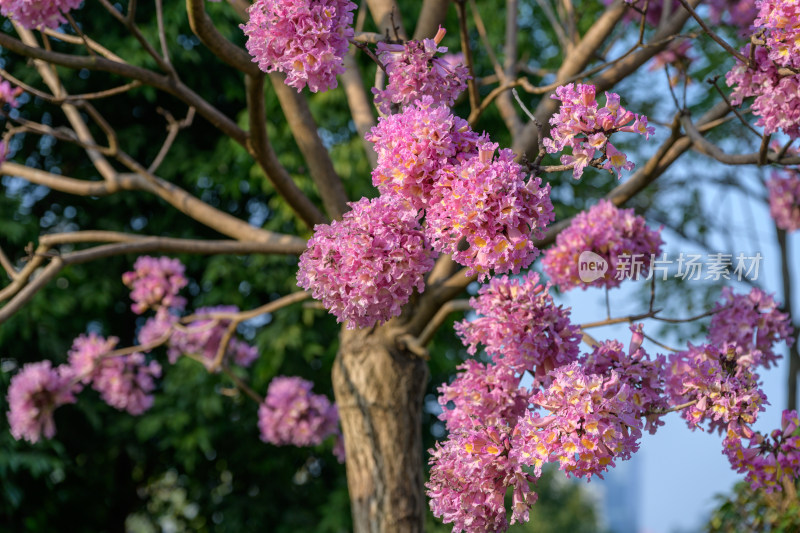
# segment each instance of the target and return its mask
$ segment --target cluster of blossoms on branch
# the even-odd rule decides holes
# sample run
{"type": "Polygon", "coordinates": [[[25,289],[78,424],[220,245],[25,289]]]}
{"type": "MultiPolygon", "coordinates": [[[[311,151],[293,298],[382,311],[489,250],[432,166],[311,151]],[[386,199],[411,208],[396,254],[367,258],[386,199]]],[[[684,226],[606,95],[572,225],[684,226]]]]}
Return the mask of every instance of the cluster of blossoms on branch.
{"type": "Polygon", "coordinates": [[[743,56],[748,58],[748,65],[739,60],[726,77],[727,85],[734,87],[730,101],[735,105],[741,104],[745,98],[755,97],[752,106],[753,113],[761,118],[755,123],[764,128],[764,133],[768,135],[781,130],[794,140],[800,135],[800,75],[796,72],[800,64],[800,31],[796,22],[800,16],[800,4],[781,0],[756,0],[758,15],[754,22],[753,39],[741,51],[743,56]]]}
{"type": "MultiPolygon", "coordinates": [[[[277,445],[292,445],[301,447],[317,445],[330,436],[338,434],[338,408],[330,402],[326,396],[312,393],[313,383],[298,377],[277,376],[270,382],[267,395],[260,407],[258,413],[259,420],[258,424],[262,441],[277,445]]],[[[334,452],[342,463],[343,459],[343,451],[340,444],[334,448],[334,452]]]]}
{"type": "Polygon", "coordinates": [[[358,6],[348,0],[258,0],[248,9],[249,21],[241,27],[248,39],[245,47],[263,72],[281,72],[287,75],[286,84],[300,91],[307,85],[312,92],[329,90],[337,86],[336,75],[344,72],[343,57],[347,52],[349,41],[353,36],[353,10],[358,6]]]}
{"type": "Polygon", "coordinates": [[[366,137],[375,144],[379,160],[372,177],[381,194],[378,199],[350,204],[353,209],[342,221],[317,226],[306,252],[301,257],[298,275],[299,285],[310,291],[342,322],[347,322],[349,327],[369,327],[399,314],[415,286],[420,292],[425,288],[421,278],[433,265],[433,251],[453,254],[454,260],[468,267],[468,276],[476,272],[484,280],[492,270],[496,273],[517,272],[530,265],[538,253],[532,242],[554,218],[548,185],[543,187],[539,178],[527,178],[509,150],[497,151],[498,146],[470,130],[468,124],[427,95],[396,114],[383,117],[366,137]],[[397,247],[398,239],[410,244],[405,247],[397,247]]]}
{"type": "Polygon", "coordinates": [[[570,84],[557,88],[552,98],[562,101],[559,111],[551,117],[551,137],[543,140],[548,153],[560,153],[567,147],[571,147],[571,154],[565,154],[560,157],[563,165],[573,165],[573,176],[577,179],[581,177],[586,166],[593,163],[602,164],[602,168],[615,171],[621,178],[621,169],[630,170],[635,166],[628,160],[626,155],[609,142],[610,136],[617,132],[631,132],[641,134],[647,139],[655,132],[654,128],[648,127],[646,116],[636,114],[621,107],[619,95],[606,92],[606,105],[600,108],[595,96],[595,87],[591,85],[577,84],[570,84]],[[595,160],[598,151],[601,155],[595,160]]]}
{"type": "MultiPolygon", "coordinates": [[[[232,317],[239,311],[235,306],[221,306],[196,309],[195,319],[184,326],[178,316],[187,303],[178,293],[188,282],[183,264],[175,258],[142,256],[134,263],[134,270],[123,274],[123,281],[131,290],[132,310],[139,315],[151,309],[156,314],[149,318],[139,332],[140,347],[116,350],[119,339],[114,337],[105,338],[93,332],[76,338],[68,355],[68,363],[53,369],[49,361],[27,364],[12,378],[8,393],[9,410],[8,417],[13,437],[36,443],[41,437],[52,438],[55,433],[54,410],[59,406],[76,402],[75,395],[90,384],[111,407],[139,416],[153,405],[157,378],[161,377],[161,365],[147,354],[157,346],[166,345],[169,362],[174,364],[182,354],[194,357],[212,371],[229,361],[241,366],[250,366],[258,357],[257,348],[231,336],[232,317]],[[227,343],[225,352],[219,353],[223,342],[227,343]]],[[[259,409],[259,427],[263,440],[279,445],[313,446],[331,435],[338,436],[334,451],[340,461],[344,461],[344,449],[338,427],[338,410],[325,396],[312,394],[312,383],[296,377],[276,377],[270,384],[267,396],[259,409]]]]}
{"type": "Polygon", "coordinates": [[[796,170],[787,170],[783,172],[774,171],[767,183],[767,187],[769,195],[770,214],[775,221],[777,227],[788,232],[793,232],[800,229],[800,173],[796,170]]]}
{"type": "Polygon", "coordinates": [[[558,234],[555,245],[547,250],[542,261],[543,268],[554,284],[564,291],[579,287],[585,290],[589,286],[611,288],[620,286],[621,280],[613,275],[604,275],[586,282],[580,278],[581,254],[591,252],[604,261],[609,273],[617,272],[621,256],[640,259],[636,266],[642,269],[636,274],[643,275],[649,272],[652,257],[660,253],[662,241],[659,230],[648,229],[644,218],[634,214],[634,209],[620,209],[607,200],[601,199],[598,203],[575,217],[568,228],[558,234]]]}
{"type": "Polygon", "coordinates": [[[466,83],[469,77],[467,68],[461,63],[452,64],[439,54],[445,54],[448,49],[439,44],[447,32],[440,27],[434,38],[421,41],[409,41],[404,44],[390,44],[383,42],[377,43],[377,56],[383,62],[388,78],[388,82],[385,89],[372,88],[376,105],[381,112],[388,115],[392,110],[391,105],[408,106],[423,96],[430,96],[434,102],[452,106],[458,96],[466,87],[466,83]]]}
{"type": "Polygon", "coordinates": [[[26,29],[49,28],[54,29],[67,21],[64,15],[70,11],[79,8],[83,0],[0,0],[0,13],[4,16],[8,17],[17,22],[26,29]]]}
{"type": "Polygon", "coordinates": [[[545,463],[554,462],[571,477],[599,476],[618,461],[627,460],[638,448],[643,431],[655,432],[667,412],[678,410],[693,428],[702,425],[728,435],[723,445],[735,468],[748,473],[748,480],[777,488],[782,476],[798,476],[800,453],[794,414],[785,411],[783,426],[768,439],[749,429],[766,402],[755,367],[772,365],[778,358],[774,348],[778,342],[792,342],[788,315],[780,312],[774,299],[759,289],[738,296],[727,288],[714,310],[706,344],[670,356],[650,356],[641,345],[645,337],[641,325],[632,327],[632,338],[627,350],[616,340],[601,342],[585,355],[579,355],[580,329],[569,322],[569,311],[555,306],[537,274],[531,272],[521,278],[495,277],[470,301],[480,316],[455,327],[473,355],[482,343],[489,362],[466,361],[453,382],[440,388],[441,420],[445,421],[450,437],[430,451],[431,477],[426,485],[434,514],[453,526],[455,531],[503,531],[509,522],[503,498],[509,488],[513,492],[510,522],[525,521],[537,495],[530,489],[545,463]],[[519,386],[524,374],[533,377],[531,390],[519,386]],[[742,451],[740,439],[751,439],[751,447],[742,451]]]}

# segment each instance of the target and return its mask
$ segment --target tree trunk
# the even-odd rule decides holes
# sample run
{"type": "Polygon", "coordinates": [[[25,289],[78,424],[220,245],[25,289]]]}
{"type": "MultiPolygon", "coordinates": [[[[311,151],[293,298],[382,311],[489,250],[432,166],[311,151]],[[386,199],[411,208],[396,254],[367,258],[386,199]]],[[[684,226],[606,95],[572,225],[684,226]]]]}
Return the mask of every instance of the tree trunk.
{"type": "Polygon", "coordinates": [[[419,532],[423,530],[425,507],[423,484],[421,425],[422,403],[428,375],[426,361],[396,346],[397,330],[386,326],[370,330],[343,331],[339,350],[333,370],[333,384],[345,440],[346,468],[355,533],[419,532]]]}

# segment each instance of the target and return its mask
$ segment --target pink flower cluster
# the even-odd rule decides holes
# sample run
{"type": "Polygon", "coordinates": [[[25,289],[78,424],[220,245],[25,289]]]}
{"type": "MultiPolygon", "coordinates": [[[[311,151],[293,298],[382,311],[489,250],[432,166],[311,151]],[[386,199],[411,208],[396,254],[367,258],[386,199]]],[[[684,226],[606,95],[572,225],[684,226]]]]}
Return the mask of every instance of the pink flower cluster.
{"type": "Polygon", "coordinates": [[[277,376],[270,383],[267,395],[260,407],[258,413],[259,420],[258,424],[263,441],[278,445],[312,446],[319,444],[326,438],[337,433],[338,415],[336,406],[331,404],[326,396],[312,393],[313,384],[309,381],[296,377],[277,376]]]}
{"type": "Polygon", "coordinates": [[[661,415],[669,406],[664,392],[664,371],[667,359],[662,355],[651,358],[641,346],[644,339],[641,324],[631,327],[632,338],[626,355],[621,342],[612,340],[599,343],[593,350],[580,361],[583,371],[589,374],[607,375],[611,371],[616,372],[621,382],[628,385],[631,391],[631,400],[637,417],[645,417],[645,429],[654,434],[657,428],[664,424],[661,415]]]}
{"type": "Polygon", "coordinates": [[[7,415],[12,436],[17,440],[24,439],[32,443],[38,442],[42,435],[46,438],[52,438],[56,432],[53,411],[59,406],[76,402],[75,395],[79,388],[75,383],[72,369],[66,364],[53,369],[50,360],[27,364],[12,378],[8,389],[7,400],[9,407],[7,415]]]}
{"type": "Polygon", "coordinates": [[[690,344],[689,349],[670,355],[670,365],[667,375],[667,389],[673,405],[681,405],[694,402],[680,412],[692,429],[708,421],[709,430],[721,432],[732,431],[740,435],[747,434],[749,426],[756,421],[759,412],[764,410],[766,397],[759,387],[758,375],[754,373],[746,361],[737,361],[735,352],[732,346],[725,351],[711,345],[694,346],[690,344]]]}
{"type": "Polygon", "coordinates": [[[504,365],[485,364],[474,360],[468,360],[458,367],[460,371],[452,383],[443,385],[438,390],[440,395],[438,401],[442,408],[439,418],[446,423],[448,431],[466,430],[479,426],[514,426],[516,421],[527,411],[529,391],[519,387],[521,377],[510,368],[504,365]]]}
{"type": "Polygon", "coordinates": [[[108,355],[118,342],[116,337],[105,339],[93,333],[87,336],[82,335],[75,339],[68,355],[75,377],[85,384],[91,383],[93,388],[98,391],[105,402],[119,410],[124,410],[133,415],[140,415],[152,406],[154,400],[152,394],[155,387],[154,379],[161,376],[161,366],[155,361],[147,362],[143,353],[134,353],[110,357],[108,355]]]}
{"type": "Polygon", "coordinates": [[[452,64],[443,57],[436,57],[437,53],[447,53],[447,47],[438,47],[446,32],[441,26],[435,37],[421,41],[409,41],[403,45],[380,42],[376,45],[378,57],[384,64],[389,79],[385,90],[371,89],[375,96],[375,102],[380,112],[389,115],[392,111],[392,104],[407,106],[424,96],[430,96],[435,104],[441,103],[451,107],[458,96],[466,87],[466,81],[470,78],[467,68],[461,64],[452,64]]]}
{"type": "Polygon", "coordinates": [[[19,104],[16,98],[21,95],[23,91],[21,88],[12,86],[8,81],[4,80],[0,82],[0,107],[7,103],[12,108],[17,108],[19,104]]]}
{"type": "Polygon", "coordinates": [[[544,227],[554,220],[554,212],[549,198],[550,186],[541,187],[541,179],[535,178],[526,182],[522,167],[514,161],[512,150],[501,150],[497,158],[493,157],[498,144],[486,143],[479,147],[478,156],[464,161],[458,166],[439,173],[439,180],[434,184],[433,197],[426,214],[427,232],[436,251],[452,254],[455,261],[468,267],[467,275],[478,273],[481,280],[487,279],[490,270],[500,273],[511,272],[516,273],[531,264],[540,251],[534,247],[531,237],[540,238],[544,236],[544,227]]]}
{"type": "Polygon", "coordinates": [[[558,113],[554,114],[550,120],[552,138],[544,139],[544,144],[549,154],[561,152],[568,146],[573,153],[561,155],[561,164],[573,165],[573,176],[577,179],[581,177],[585,167],[593,161],[599,150],[603,169],[616,171],[621,178],[621,169],[631,170],[635,165],[627,160],[627,156],[615,148],[608,140],[614,132],[632,132],[644,135],[647,140],[656,131],[647,125],[647,117],[635,114],[621,107],[619,95],[606,92],[606,106],[599,108],[595,96],[595,86],[580,84],[569,84],[558,88],[551,97],[562,102],[558,113]]]}
{"type": "MultiPolygon", "coordinates": [[[[170,363],[174,364],[182,354],[194,356],[200,359],[207,368],[212,368],[222,341],[231,322],[228,318],[205,318],[194,321],[183,327],[177,329],[178,317],[165,311],[159,311],[156,315],[148,319],[140,331],[138,337],[141,344],[151,344],[165,339],[169,347],[167,352],[170,363]]],[[[233,336],[228,341],[223,360],[231,361],[240,366],[249,367],[259,356],[257,348],[233,336]]],[[[240,310],[235,306],[200,307],[195,311],[195,315],[228,314],[236,313],[240,310]]]]}
{"type": "Polygon", "coordinates": [[[791,336],[793,330],[789,316],[779,310],[778,304],[773,297],[758,288],[754,288],[747,294],[734,294],[730,286],[722,289],[722,301],[716,304],[709,329],[708,338],[710,344],[720,347],[721,351],[727,353],[732,350],[739,365],[771,367],[781,356],[773,351],[773,346],[779,342],[784,341],[791,345],[794,341],[791,336]]]}
{"type": "Polygon", "coordinates": [[[503,276],[493,277],[488,285],[481,286],[477,298],[470,299],[470,304],[482,316],[472,321],[463,321],[455,325],[455,329],[469,349],[469,353],[475,355],[479,344],[484,345],[487,352],[499,366],[507,366],[517,375],[530,371],[540,383],[546,380],[548,371],[577,360],[581,336],[579,328],[570,323],[569,310],[555,305],[548,291],[549,286],[539,285],[539,274],[530,272],[518,279],[514,279],[503,276]]]}
{"type": "Polygon", "coordinates": [[[523,469],[523,464],[511,457],[511,437],[508,426],[490,426],[466,430],[451,434],[450,439],[443,444],[437,442],[435,450],[430,450],[430,477],[426,485],[433,516],[441,517],[444,523],[453,523],[453,532],[465,531],[470,532],[503,531],[509,527],[504,502],[507,489],[513,487],[511,523],[528,521],[530,507],[537,500],[537,494],[530,490],[530,483],[536,479],[523,469]]]}
{"type": "Polygon", "coordinates": [[[431,96],[425,96],[399,113],[380,118],[378,124],[370,130],[365,139],[373,143],[378,156],[377,165],[372,173],[373,183],[383,195],[399,195],[410,203],[414,209],[423,209],[431,202],[434,186],[440,172],[476,155],[478,145],[487,142],[487,138],[472,131],[466,121],[454,115],[444,106],[436,106],[431,96]]]}
{"type": "Polygon", "coordinates": [[[763,127],[765,134],[772,134],[781,129],[793,139],[800,137],[800,75],[796,74],[800,63],[800,4],[781,0],[756,0],[758,15],[754,22],[754,32],[765,45],[759,47],[749,43],[741,52],[746,57],[752,57],[753,66],[738,62],[726,76],[727,85],[735,87],[730,99],[735,106],[748,97],[755,97],[752,107],[753,113],[760,117],[756,124],[763,127]]]}
{"type": "Polygon", "coordinates": [[[141,314],[150,309],[158,309],[163,306],[168,308],[183,309],[187,301],[178,295],[179,291],[187,285],[188,281],[184,274],[185,270],[184,265],[177,259],[171,259],[167,257],[160,257],[140,256],[134,264],[134,271],[124,273],[122,277],[123,283],[132,290],[131,298],[135,303],[131,306],[134,313],[141,314]]]}
{"type": "Polygon", "coordinates": [[[348,48],[348,40],[353,37],[353,10],[358,6],[348,0],[256,0],[248,11],[250,20],[241,27],[248,39],[246,45],[249,52],[262,71],[267,72],[279,71],[287,75],[286,84],[300,91],[307,85],[312,92],[325,91],[337,86],[336,75],[344,72],[343,57],[348,48]]]}
{"type": "Polygon", "coordinates": [[[755,0],[758,8],[758,15],[754,23],[757,28],[764,31],[765,46],[768,51],[768,58],[777,65],[784,67],[796,68],[800,67],[800,5],[797,1],[777,0],[755,0]]]}
{"type": "Polygon", "coordinates": [[[382,196],[373,200],[364,199],[350,204],[351,211],[345,214],[342,220],[315,227],[315,234],[309,241],[307,250],[301,255],[297,277],[299,286],[311,291],[314,298],[322,301],[325,307],[349,328],[367,328],[399,315],[402,307],[409,299],[415,286],[420,293],[425,289],[423,277],[434,265],[428,242],[420,227],[417,213],[400,196],[382,196]]]}
{"type": "Polygon", "coordinates": [[[733,468],[739,472],[747,474],[746,479],[754,489],[762,488],[768,493],[783,489],[782,483],[785,479],[793,483],[800,477],[800,436],[797,432],[800,420],[796,411],[783,410],[781,428],[772,431],[770,437],[755,433],[749,436],[750,444],[748,448],[742,447],[742,437],[734,432],[729,432],[723,443],[723,452],[728,458],[733,468]]]}
{"type": "Polygon", "coordinates": [[[644,218],[635,215],[633,209],[618,209],[609,200],[601,199],[597,204],[588,210],[577,215],[566,230],[560,232],[556,239],[556,244],[546,251],[542,262],[543,268],[554,284],[564,291],[577,287],[584,289],[591,286],[611,288],[619,286],[623,278],[636,274],[643,275],[649,271],[652,255],[657,255],[660,251],[662,242],[659,230],[652,230],[647,227],[644,218]],[[579,259],[582,252],[593,252],[604,260],[608,268],[604,275],[590,282],[582,282],[579,273],[579,259]],[[630,264],[623,264],[619,256],[626,256],[630,264]]]}
{"type": "Polygon", "coordinates": [[[82,0],[0,0],[0,13],[4,16],[8,17],[19,23],[27,29],[46,28],[56,28],[67,21],[63,14],[80,7],[82,0]]]}
{"type": "MultiPolygon", "coordinates": [[[[174,364],[180,354],[190,354],[200,357],[207,366],[212,364],[216,356],[225,334],[231,323],[230,319],[209,319],[194,320],[184,328],[174,330],[169,342],[170,349],[168,355],[170,362],[174,364]]],[[[224,356],[239,366],[248,367],[258,358],[258,351],[256,347],[233,337],[229,341],[224,356]]],[[[198,308],[193,314],[202,315],[220,313],[239,313],[239,308],[235,306],[223,306],[198,308]]]]}
{"type": "Polygon", "coordinates": [[[767,187],[769,194],[770,213],[778,227],[788,232],[797,231],[800,227],[800,171],[787,171],[783,174],[775,171],[767,182],[767,187]]]}
{"type": "Polygon", "coordinates": [[[615,369],[605,376],[586,373],[579,363],[574,362],[551,371],[553,381],[547,389],[538,391],[530,400],[552,414],[543,417],[537,412],[529,412],[520,422],[515,431],[519,436],[511,453],[512,457],[525,464],[532,464],[537,475],[545,462],[559,460],[561,470],[574,477],[591,477],[594,473],[599,476],[619,459],[626,460],[638,449],[642,426],[639,407],[633,401],[634,390],[622,380],[615,369]]]}

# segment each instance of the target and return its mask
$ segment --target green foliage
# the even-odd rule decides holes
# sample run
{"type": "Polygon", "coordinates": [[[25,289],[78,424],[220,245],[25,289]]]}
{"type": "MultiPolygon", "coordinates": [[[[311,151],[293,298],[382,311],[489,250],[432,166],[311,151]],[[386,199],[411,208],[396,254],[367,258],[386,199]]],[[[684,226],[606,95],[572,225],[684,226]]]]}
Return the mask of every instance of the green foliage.
{"type": "Polygon", "coordinates": [[[797,484],[790,490],[768,494],[761,490],[753,490],[748,482],[740,482],[735,485],[731,494],[716,496],[719,505],[713,512],[705,528],[709,533],[759,533],[766,532],[787,533],[800,531],[800,501],[797,497],[797,484]]]}

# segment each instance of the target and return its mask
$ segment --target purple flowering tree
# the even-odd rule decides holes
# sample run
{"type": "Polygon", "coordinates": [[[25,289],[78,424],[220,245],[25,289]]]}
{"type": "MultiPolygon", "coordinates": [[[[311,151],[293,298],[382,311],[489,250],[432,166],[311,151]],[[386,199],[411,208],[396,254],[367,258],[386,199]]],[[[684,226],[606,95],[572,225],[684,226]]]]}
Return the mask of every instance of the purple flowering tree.
{"type": "Polygon", "coordinates": [[[237,70],[248,105],[237,117],[185,84],[171,54],[173,35],[156,0],[152,22],[137,14],[136,3],[87,5],[71,0],[0,0],[9,30],[0,33],[3,53],[27,59],[15,72],[0,69],[4,123],[1,173],[65,194],[94,197],[138,191],[158,198],[224,238],[207,240],[104,231],[98,227],[42,234],[27,255],[1,250],[0,324],[14,315],[66,267],[120,254],[142,254],[120,278],[131,291],[132,311],[143,318],[133,347],[94,333],[76,336],[66,364],[55,366],[49,360],[25,365],[13,376],[7,394],[9,427],[15,439],[57,438],[53,412],[91,386],[109,406],[136,416],[151,408],[160,378],[181,357],[193,358],[210,372],[224,372],[259,406],[257,426],[262,440],[278,445],[312,446],[332,438],[336,455],[346,466],[355,531],[421,531],[426,507],[456,531],[498,531],[528,519],[543,466],[552,462],[572,478],[599,476],[637,451],[643,431],[656,432],[668,412],[679,412],[688,425],[722,437],[721,450],[754,487],[792,494],[800,471],[796,381],[800,362],[793,334],[787,234],[800,229],[800,159],[794,144],[800,133],[800,5],[788,0],[717,1],[599,0],[540,2],[535,21],[548,27],[561,63],[542,72],[521,46],[520,15],[531,11],[531,3],[507,0],[503,35],[489,33],[474,1],[424,0],[412,34],[403,25],[413,7],[391,0],[265,0],[228,2],[228,18],[212,19],[203,0],[187,0],[185,15],[198,42],[215,54],[218,64],[237,70]],[[624,205],[651,192],[690,150],[724,164],[772,167],[760,190],[774,220],[784,260],[782,303],[756,286],[741,293],[727,287],[716,305],[691,318],[665,317],[655,306],[656,262],[666,242],[662,232],[624,205]],[[306,231],[299,235],[263,230],[157,175],[177,136],[196,119],[204,119],[244,150],[306,231]],[[314,298],[342,325],[332,377],[335,404],[300,377],[276,376],[262,397],[231,369],[247,369],[261,354],[236,334],[241,322],[314,298]],[[298,257],[297,288],[248,311],[231,306],[189,309],[185,291],[189,281],[175,254],[274,254],[298,257]],[[166,138],[153,161],[136,160],[92,101],[119,97],[141,87],[170,95],[188,107],[185,120],[168,117],[166,138]],[[343,89],[372,170],[373,198],[349,198],[324,139],[325,115],[311,112],[316,93],[343,89]],[[475,310],[454,327],[470,354],[451,383],[440,386],[439,404],[448,435],[429,451],[430,476],[423,469],[422,412],[432,336],[452,313],[475,310]],[[597,286],[610,290],[638,276],[653,280],[648,310],[577,325],[552,293],[597,286]],[[75,145],[95,168],[100,179],[83,180],[29,165],[14,140],[32,134],[75,145]],[[751,428],[767,401],[758,372],[777,363],[781,342],[790,345],[789,404],[771,435],[751,428]],[[265,93],[278,99],[314,190],[301,187],[284,166],[268,133],[277,120],[265,114],[265,93]],[[686,90],[695,42],[729,61],[717,74],[728,84],[692,102],[686,90]],[[109,24],[122,24],[139,42],[138,61],[103,46],[101,37],[83,33],[80,16],[88,9],[104,11],[109,24]],[[702,342],[671,349],[654,339],[651,323],[704,320],[709,328],[702,342]],[[659,121],[628,109],[643,78],[659,84],[670,106],[653,110],[659,121]],[[555,187],[600,189],[586,211],[568,218],[555,187]],[[754,148],[715,142],[706,135],[732,121],[755,135],[754,148]],[[60,113],[57,122],[24,118],[18,111],[22,93],[47,102],[60,113]],[[595,340],[591,328],[614,323],[631,323],[630,338],[595,340]],[[92,92],[71,93],[74,72],[103,72],[92,92]],[[587,281],[581,270],[587,253],[607,270],[587,281]],[[483,118],[494,112],[508,131],[483,131],[483,118]],[[461,38],[457,55],[441,45],[449,31],[461,38]],[[228,39],[231,16],[242,21],[235,40],[228,39]],[[668,72],[664,81],[643,66],[668,72]],[[369,68],[376,72],[374,83],[363,82],[369,68]],[[377,31],[366,31],[368,15],[377,31]]]}

